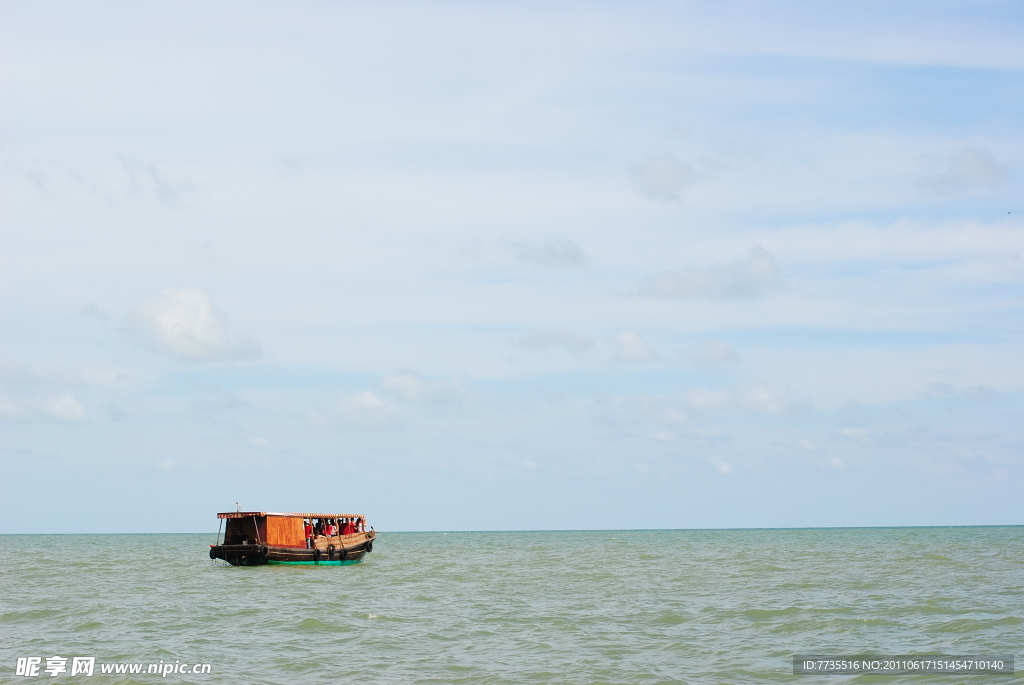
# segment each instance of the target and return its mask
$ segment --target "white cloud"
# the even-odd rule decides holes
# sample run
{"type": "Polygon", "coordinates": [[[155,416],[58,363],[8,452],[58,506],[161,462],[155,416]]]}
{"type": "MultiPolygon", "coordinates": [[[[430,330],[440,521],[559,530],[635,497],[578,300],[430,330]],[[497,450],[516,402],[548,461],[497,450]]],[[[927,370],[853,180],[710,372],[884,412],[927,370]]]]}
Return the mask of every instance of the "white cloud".
{"type": "Polygon", "coordinates": [[[966,388],[957,388],[949,384],[941,382],[933,382],[922,387],[918,392],[919,396],[931,399],[948,398],[964,398],[981,402],[997,400],[999,396],[998,392],[986,386],[977,386],[966,388]]]}
{"type": "Polygon", "coordinates": [[[404,421],[399,411],[388,401],[369,391],[343,395],[334,410],[307,412],[307,420],[311,425],[326,428],[337,426],[369,431],[386,431],[402,427],[404,421]]]}
{"type": "Polygon", "coordinates": [[[853,427],[845,427],[837,431],[839,435],[851,441],[864,446],[869,446],[873,444],[873,440],[866,429],[853,427]]]}
{"type": "Polygon", "coordinates": [[[314,411],[309,411],[306,415],[307,420],[310,425],[321,427],[329,427],[331,423],[327,416],[320,412],[314,411]]]}
{"type": "Polygon", "coordinates": [[[366,430],[389,430],[399,427],[403,422],[401,415],[393,405],[369,391],[363,393],[347,395],[342,398],[334,415],[339,423],[348,427],[366,430]]]}
{"type": "Polygon", "coordinates": [[[712,426],[689,426],[678,428],[675,432],[659,431],[652,434],[652,438],[665,442],[684,441],[688,442],[705,443],[722,440],[728,436],[720,427],[712,426]]]}
{"type": "Polygon", "coordinates": [[[692,409],[703,411],[723,410],[729,412],[739,411],[772,416],[784,416],[809,407],[809,400],[795,400],[787,392],[763,384],[747,386],[739,386],[723,390],[694,389],[686,397],[686,401],[692,409]]]}
{"type": "Polygon", "coordinates": [[[128,372],[117,368],[107,367],[85,368],[81,369],[65,367],[60,367],[53,370],[49,375],[53,382],[64,385],[79,386],[96,386],[108,388],[124,387],[125,384],[132,380],[132,375],[128,372]]]}
{"type": "Polygon", "coordinates": [[[808,439],[802,439],[798,441],[797,445],[806,451],[813,452],[818,450],[817,445],[812,441],[808,439]]]}
{"type": "Polygon", "coordinates": [[[465,400],[469,391],[459,379],[429,381],[413,374],[406,373],[391,376],[384,379],[382,385],[384,389],[405,401],[417,404],[457,404],[465,400]]]}
{"type": "Polygon", "coordinates": [[[631,362],[647,362],[655,359],[656,355],[646,342],[641,339],[637,334],[630,332],[621,332],[614,335],[614,340],[617,346],[617,355],[620,360],[631,362]]]}
{"type": "Polygon", "coordinates": [[[729,437],[725,430],[717,426],[702,426],[700,427],[690,427],[679,431],[679,435],[683,438],[698,442],[719,441],[729,437]]]}
{"type": "Polygon", "coordinates": [[[664,272],[651,277],[645,290],[648,294],[664,297],[682,298],[700,296],[727,298],[750,297],[782,287],[781,272],[772,254],[755,244],[744,261],[727,264],[719,264],[706,267],[693,267],[664,272]]]}
{"type": "Polygon", "coordinates": [[[519,340],[517,344],[521,348],[537,350],[555,347],[560,347],[571,353],[580,353],[592,347],[593,343],[589,336],[566,327],[560,327],[551,329],[539,330],[526,333],[519,340]]]}
{"type": "Polygon", "coordinates": [[[693,167],[687,163],[677,161],[668,154],[649,157],[643,162],[632,168],[630,172],[636,190],[643,196],[653,200],[666,201],[678,200],[682,197],[683,191],[697,181],[697,174],[693,167]]]}
{"type": "Polygon", "coordinates": [[[704,410],[721,408],[729,404],[731,400],[731,396],[729,392],[723,391],[711,391],[702,389],[698,389],[689,394],[688,401],[691,407],[704,410]]]}
{"type": "Polygon", "coordinates": [[[63,394],[51,396],[44,400],[28,399],[14,399],[0,394],[0,420],[50,419],[65,423],[79,423],[85,421],[86,415],[84,408],[72,395],[63,394]]]}
{"type": "Polygon", "coordinates": [[[0,395],[0,419],[5,420],[17,420],[23,418],[23,412],[22,407],[18,406],[13,400],[4,395],[0,395]]]}
{"type": "Polygon", "coordinates": [[[922,180],[925,188],[935,195],[946,196],[979,188],[994,187],[1004,182],[1008,176],[1008,166],[997,162],[988,150],[977,148],[967,148],[947,157],[930,159],[930,163],[936,171],[922,180]]]}
{"type": "Polygon", "coordinates": [[[131,318],[136,327],[147,335],[151,343],[161,350],[186,361],[205,361],[259,357],[263,351],[255,341],[245,336],[233,337],[229,335],[224,317],[216,312],[208,295],[198,288],[168,289],[162,291],[159,296],[145,301],[136,309],[131,318]]]}
{"type": "Polygon", "coordinates": [[[0,359],[0,382],[11,385],[89,386],[111,388],[123,387],[133,378],[129,372],[113,367],[102,367],[80,368],[65,366],[55,367],[46,372],[38,372],[29,364],[12,364],[0,359]]]}
{"type": "Polygon", "coordinates": [[[668,406],[664,411],[663,415],[665,419],[671,423],[678,424],[682,424],[688,422],[689,418],[686,413],[679,410],[674,407],[668,406]]]}
{"type": "Polygon", "coordinates": [[[82,406],[70,395],[59,395],[61,396],[51,397],[43,404],[43,412],[53,418],[63,422],[80,422],[85,420],[85,412],[82,406]]]}
{"type": "Polygon", "coordinates": [[[727,341],[720,339],[707,339],[688,349],[688,356],[691,361],[699,366],[710,369],[720,367],[738,362],[740,358],[736,351],[727,341]]]}
{"type": "Polygon", "coordinates": [[[710,461],[720,473],[724,475],[728,475],[732,474],[735,470],[734,466],[726,462],[716,458],[711,460],[710,461]]]}
{"type": "Polygon", "coordinates": [[[521,243],[517,244],[517,258],[522,262],[553,266],[576,266],[584,264],[586,260],[585,253],[579,245],[571,240],[552,236],[548,236],[542,244],[521,243]]]}
{"type": "Polygon", "coordinates": [[[781,416],[790,414],[797,408],[797,404],[783,391],[763,385],[752,386],[740,388],[739,397],[741,406],[748,411],[755,413],[776,416],[781,416]]]}

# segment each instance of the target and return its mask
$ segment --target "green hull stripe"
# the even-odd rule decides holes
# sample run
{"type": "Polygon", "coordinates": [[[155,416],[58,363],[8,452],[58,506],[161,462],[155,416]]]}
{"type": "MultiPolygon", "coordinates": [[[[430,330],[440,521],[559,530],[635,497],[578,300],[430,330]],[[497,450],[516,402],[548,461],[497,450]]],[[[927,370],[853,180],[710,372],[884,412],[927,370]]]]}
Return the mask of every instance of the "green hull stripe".
{"type": "Polygon", "coordinates": [[[363,560],[322,560],[318,562],[314,561],[289,561],[267,560],[267,565],[335,565],[337,566],[352,565],[360,563],[363,560]]]}

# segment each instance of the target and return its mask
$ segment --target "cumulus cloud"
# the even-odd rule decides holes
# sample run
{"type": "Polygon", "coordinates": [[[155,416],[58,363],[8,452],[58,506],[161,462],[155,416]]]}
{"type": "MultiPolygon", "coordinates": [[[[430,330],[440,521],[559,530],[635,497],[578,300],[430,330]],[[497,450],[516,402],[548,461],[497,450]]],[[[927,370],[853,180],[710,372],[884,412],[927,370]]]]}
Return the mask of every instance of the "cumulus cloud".
{"type": "Polygon", "coordinates": [[[539,350],[558,347],[575,354],[580,353],[592,347],[592,340],[586,335],[566,327],[539,330],[526,333],[518,340],[517,345],[523,349],[539,350]]]}
{"type": "MultiPolygon", "coordinates": [[[[640,394],[603,397],[591,404],[591,417],[598,423],[609,425],[634,425],[651,423],[669,427],[674,430],[687,426],[689,418],[680,406],[681,402],[679,398],[671,395],[656,395],[640,394]]],[[[662,435],[672,435],[666,432],[662,435]]]]}
{"type": "Polygon", "coordinates": [[[701,367],[709,369],[717,368],[738,362],[740,358],[736,351],[727,341],[720,339],[707,339],[687,350],[687,355],[691,362],[701,367]]]}
{"type": "Polygon", "coordinates": [[[198,288],[168,289],[162,291],[160,295],[143,302],[130,317],[132,323],[138,331],[142,332],[155,347],[180,359],[197,362],[258,357],[262,354],[261,346],[248,336],[230,336],[224,317],[215,311],[210,297],[198,288]]]}
{"type": "Polygon", "coordinates": [[[326,427],[338,425],[361,430],[374,431],[385,431],[400,427],[404,422],[398,410],[389,402],[370,391],[360,393],[348,394],[343,396],[335,409],[326,413],[310,412],[307,417],[311,424],[326,427]]]}
{"type": "Polygon", "coordinates": [[[717,470],[723,475],[729,475],[733,473],[735,469],[732,465],[720,459],[715,458],[710,460],[717,470]]]}
{"type": "Polygon", "coordinates": [[[21,420],[42,419],[53,420],[64,423],[79,423],[85,421],[86,417],[85,410],[73,396],[68,394],[50,396],[44,400],[30,399],[15,399],[0,394],[0,420],[21,420]]]}
{"type": "Polygon", "coordinates": [[[702,389],[698,389],[691,392],[688,397],[688,403],[692,408],[701,410],[716,409],[724,407],[730,403],[732,398],[729,392],[725,391],[713,391],[702,389]]]}
{"type": "Polygon", "coordinates": [[[548,236],[543,243],[538,244],[532,243],[517,243],[517,257],[521,262],[551,266],[576,266],[584,264],[586,260],[584,251],[578,244],[571,240],[552,236],[548,236]]]}
{"type": "Polygon", "coordinates": [[[382,385],[385,390],[407,402],[416,404],[445,405],[458,404],[465,400],[469,391],[459,379],[429,381],[414,374],[406,373],[391,376],[384,379],[382,385]]]}
{"type": "Polygon", "coordinates": [[[701,267],[690,267],[656,274],[649,279],[645,291],[649,294],[662,297],[682,298],[702,296],[724,298],[752,297],[782,287],[781,272],[772,254],[755,244],[744,261],[701,267]]]}
{"type": "Polygon", "coordinates": [[[631,332],[620,332],[613,337],[617,347],[617,356],[620,360],[630,362],[646,362],[654,360],[656,356],[651,347],[636,334],[631,332]]]}
{"type": "Polygon", "coordinates": [[[394,428],[402,424],[402,420],[400,414],[390,403],[368,391],[363,393],[344,397],[339,404],[338,415],[342,423],[348,426],[370,430],[385,430],[394,428]]]}
{"type": "Polygon", "coordinates": [[[39,386],[95,386],[111,388],[122,387],[133,378],[130,373],[117,368],[109,367],[78,368],[63,366],[53,368],[45,372],[38,372],[29,364],[13,364],[0,359],[0,382],[6,385],[39,386]]]}
{"type": "Polygon", "coordinates": [[[1008,178],[1008,165],[998,163],[988,150],[972,147],[943,158],[933,158],[929,160],[935,172],[923,179],[923,185],[927,190],[936,195],[945,196],[980,188],[992,187],[1000,184],[1008,178]]]}
{"type": "Polygon", "coordinates": [[[686,397],[687,404],[693,409],[703,411],[723,410],[728,411],[739,411],[772,416],[784,416],[806,408],[809,404],[808,400],[797,401],[785,391],[765,385],[752,385],[720,390],[697,389],[690,392],[686,397]]]}
{"type": "Polygon", "coordinates": [[[746,410],[754,413],[775,416],[781,416],[790,414],[797,408],[797,404],[783,391],[763,385],[752,386],[740,388],[739,393],[740,404],[746,410]]]}
{"type": "Polygon", "coordinates": [[[994,390],[986,386],[977,386],[966,388],[957,388],[949,384],[935,381],[924,386],[917,392],[919,396],[931,399],[954,398],[961,398],[984,402],[999,399],[999,394],[994,390]]]}
{"type": "Polygon", "coordinates": [[[691,442],[708,443],[714,441],[720,441],[727,438],[727,434],[722,428],[715,426],[688,426],[675,429],[673,432],[663,431],[658,431],[651,436],[659,441],[668,442],[680,441],[691,442]]]}
{"type": "Polygon", "coordinates": [[[10,398],[0,394],[0,419],[7,420],[16,420],[22,417],[22,412],[20,407],[10,398]]]}
{"type": "Polygon", "coordinates": [[[48,399],[43,405],[42,409],[45,414],[50,416],[55,419],[64,422],[80,422],[85,420],[85,412],[82,406],[70,395],[60,395],[48,399]]]}
{"type": "Polygon", "coordinates": [[[839,436],[851,441],[864,446],[868,446],[872,445],[874,441],[866,429],[857,427],[844,427],[837,431],[839,436]]]}
{"type": "Polygon", "coordinates": [[[697,181],[698,176],[692,166],[684,162],[680,162],[667,154],[650,157],[630,170],[630,174],[636,191],[648,199],[663,201],[672,201],[679,200],[686,189],[697,181]]]}

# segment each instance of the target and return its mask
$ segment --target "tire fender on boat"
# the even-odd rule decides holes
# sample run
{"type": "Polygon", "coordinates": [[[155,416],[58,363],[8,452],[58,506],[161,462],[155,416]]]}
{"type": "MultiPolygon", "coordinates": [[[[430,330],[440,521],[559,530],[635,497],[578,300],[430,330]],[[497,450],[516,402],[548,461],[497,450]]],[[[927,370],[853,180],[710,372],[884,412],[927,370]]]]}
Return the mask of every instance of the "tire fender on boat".
{"type": "Polygon", "coordinates": [[[266,557],[268,556],[268,546],[265,544],[261,544],[259,547],[259,552],[261,556],[266,557]]]}
{"type": "Polygon", "coordinates": [[[365,544],[365,550],[367,553],[371,553],[373,548],[373,541],[371,540],[365,544]]]}
{"type": "Polygon", "coordinates": [[[318,561],[321,557],[322,553],[321,552],[318,548],[314,548],[313,553],[313,557],[314,561],[318,561]]]}
{"type": "Polygon", "coordinates": [[[327,553],[328,559],[332,559],[335,551],[335,546],[332,544],[327,546],[327,553]]]}

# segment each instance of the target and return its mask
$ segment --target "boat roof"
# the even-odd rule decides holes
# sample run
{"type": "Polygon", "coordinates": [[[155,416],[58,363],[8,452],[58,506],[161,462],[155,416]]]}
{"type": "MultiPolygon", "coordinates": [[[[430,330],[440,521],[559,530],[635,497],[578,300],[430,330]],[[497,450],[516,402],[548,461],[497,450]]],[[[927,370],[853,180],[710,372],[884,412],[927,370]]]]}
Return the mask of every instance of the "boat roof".
{"type": "Polygon", "coordinates": [[[226,519],[256,517],[274,516],[304,518],[365,518],[362,514],[340,513],[290,513],[268,512],[222,512],[217,514],[217,519],[226,519]]]}

